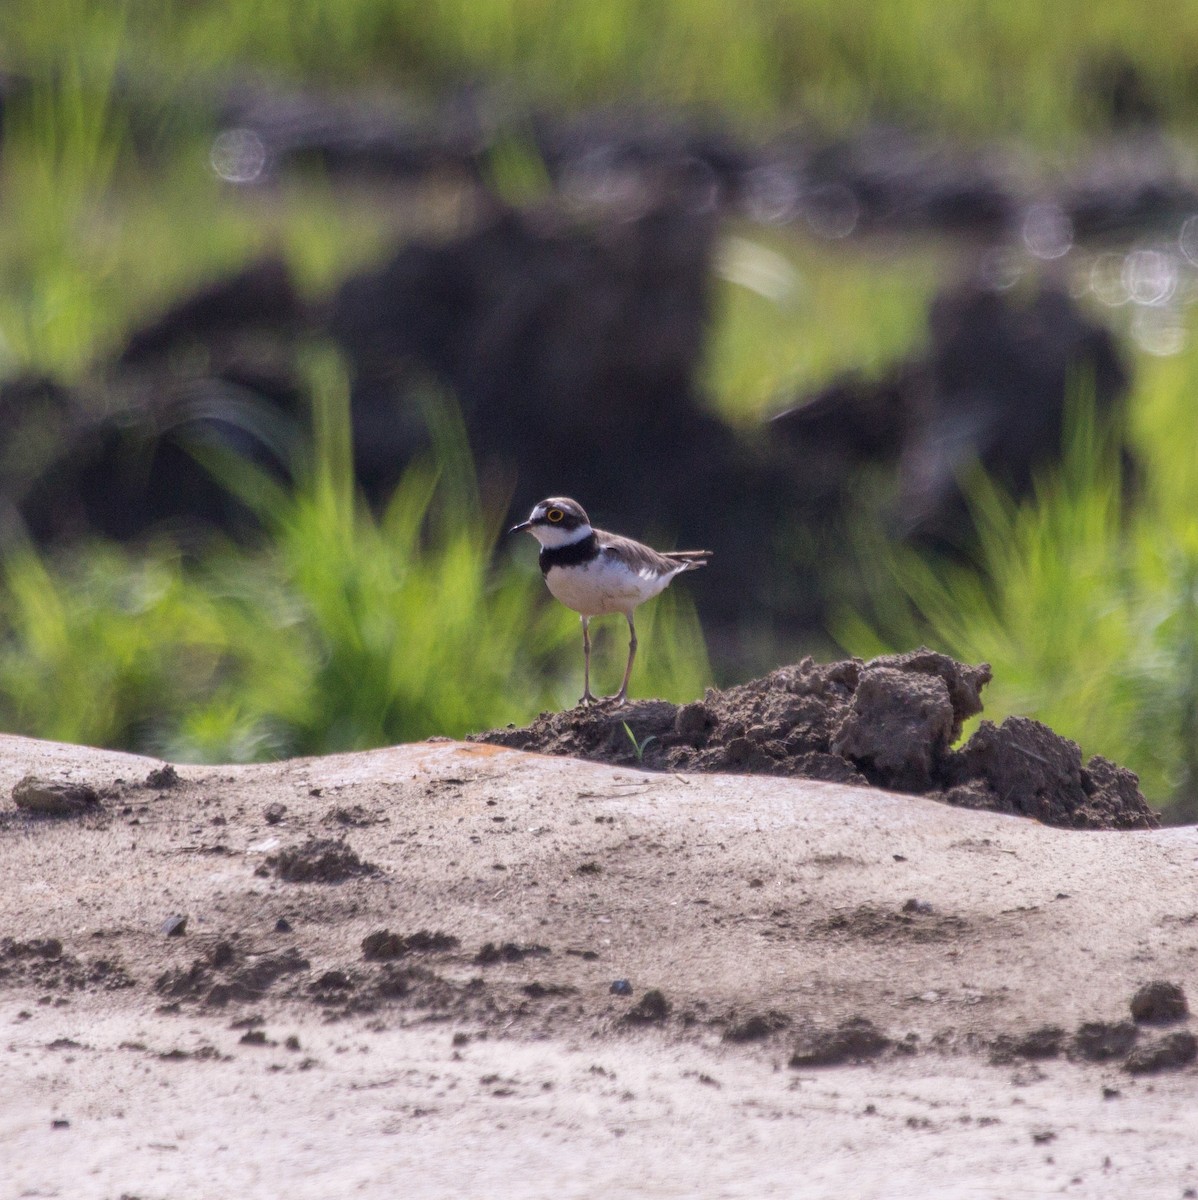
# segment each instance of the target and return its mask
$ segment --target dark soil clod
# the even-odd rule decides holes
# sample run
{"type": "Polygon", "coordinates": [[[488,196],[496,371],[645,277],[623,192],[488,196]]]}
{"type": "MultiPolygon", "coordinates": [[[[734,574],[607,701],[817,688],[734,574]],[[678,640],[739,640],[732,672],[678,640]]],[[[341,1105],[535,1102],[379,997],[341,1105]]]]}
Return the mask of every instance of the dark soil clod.
{"type": "Polygon", "coordinates": [[[407,937],[406,941],[408,952],[417,952],[438,953],[451,951],[461,946],[458,938],[440,931],[419,930],[407,937]]]}
{"type": "Polygon", "coordinates": [[[373,961],[387,961],[399,958],[413,952],[443,952],[455,949],[460,945],[459,939],[439,931],[421,930],[407,936],[396,934],[384,929],[376,931],[366,936],[361,943],[364,958],[373,961]]]}
{"type": "Polygon", "coordinates": [[[1188,1016],[1188,1006],[1183,989],[1178,984],[1161,980],[1156,980],[1145,984],[1136,991],[1131,1000],[1130,1007],[1133,1019],[1139,1024],[1164,1024],[1184,1019],[1188,1016]]]}
{"type": "Polygon", "coordinates": [[[232,963],[236,957],[237,951],[233,943],[227,940],[220,940],[213,945],[207,956],[207,961],[210,966],[219,969],[232,963]]]}
{"type": "Polygon", "coordinates": [[[1073,828],[1152,828],[1158,821],[1141,794],[1134,774],[1096,755],[1084,764],[1079,747],[1036,721],[1012,716],[998,726],[984,721],[963,749],[952,750],[966,720],[982,711],[980,692],[992,676],[988,665],[968,666],[923,648],[907,654],[818,665],[809,657],[752,682],[722,691],[709,690],[703,700],[680,706],[659,700],[638,701],[620,708],[597,706],[543,714],[528,727],[503,729],[475,735],[471,740],[654,770],[761,773],[875,786],[930,795],[950,804],[1029,816],[1048,824],[1073,828]],[[639,759],[628,729],[643,752],[639,759]]]}
{"type": "Polygon", "coordinates": [[[783,1014],[772,1011],[764,1014],[754,1014],[729,1026],[721,1037],[723,1041],[735,1044],[740,1044],[763,1040],[789,1025],[789,1019],[783,1014]]]}
{"type": "Polygon", "coordinates": [[[1084,766],[1079,746],[1038,722],[1022,717],[1009,717],[999,726],[984,720],[966,746],[952,758],[948,773],[957,775],[957,785],[943,797],[950,802],[957,800],[956,787],[965,786],[972,793],[959,801],[970,807],[980,807],[1032,817],[1046,824],[1077,828],[1149,828],[1158,823],[1139,791],[1135,775],[1097,756],[1084,766]]]}
{"type": "Polygon", "coordinates": [[[1180,1068],[1193,1062],[1198,1055],[1198,1038],[1187,1030],[1179,1030],[1149,1042],[1139,1044],[1128,1056],[1123,1065],[1125,1070],[1134,1074],[1145,1074],[1180,1068]]]}
{"type": "Polygon", "coordinates": [[[162,973],[155,982],[155,991],[172,1000],[202,1001],[210,1006],[222,1007],[232,1001],[249,1001],[259,999],[280,977],[307,971],[310,966],[309,960],[293,948],[243,961],[229,941],[220,941],[204,957],[195,959],[189,968],[174,968],[162,973]]]}
{"type": "Polygon", "coordinates": [[[1058,1026],[1046,1025],[1031,1031],[1016,1041],[1015,1046],[1016,1053],[1025,1058],[1034,1059],[1053,1058],[1060,1054],[1065,1037],[1065,1031],[1058,1026]]]}
{"type": "Polygon", "coordinates": [[[654,988],[646,991],[639,1001],[621,1019],[622,1023],[633,1025],[641,1025],[662,1023],[667,1019],[671,1010],[670,1003],[659,989],[654,988]]]}
{"type": "Polygon", "coordinates": [[[522,992],[533,999],[570,996],[576,993],[577,989],[571,985],[561,984],[544,984],[539,981],[533,981],[521,987],[522,992]]]}
{"type": "Polygon", "coordinates": [[[274,867],[280,879],[289,882],[339,883],[355,876],[373,874],[378,870],[373,864],[363,861],[349,845],[344,842],[331,839],[310,838],[305,843],[280,850],[278,854],[267,859],[267,864],[274,867]]]}
{"type": "Polygon", "coordinates": [[[280,978],[286,975],[307,971],[310,965],[309,960],[293,947],[274,954],[263,955],[246,964],[231,977],[231,983],[249,993],[262,993],[280,978]]]}
{"type": "Polygon", "coordinates": [[[6,938],[0,941],[0,958],[10,958],[14,959],[29,958],[56,959],[61,956],[63,949],[62,942],[56,937],[42,939],[38,938],[22,941],[6,938]]]}
{"type": "Polygon", "coordinates": [[[1090,1022],[1082,1024],[1075,1033],[1071,1048],[1072,1056],[1090,1061],[1100,1062],[1122,1057],[1128,1053],[1136,1042],[1139,1032],[1135,1025],[1127,1021],[1115,1022],[1090,1022]]]}
{"type": "Polygon", "coordinates": [[[490,965],[502,962],[513,963],[523,961],[526,957],[547,955],[551,952],[543,945],[534,944],[523,946],[510,941],[498,945],[488,941],[480,949],[473,961],[477,965],[490,965]]]}
{"type": "Polygon", "coordinates": [[[863,672],[848,713],[828,748],[857,766],[870,780],[898,790],[926,791],[934,784],[936,766],[951,745],[954,724],[959,727],[946,683],[940,677],[888,667],[875,666],[863,672]]]}
{"type": "Polygon", "coordinates": [[[354,980],[344,971],[337,969],[332,969],[325,972],[310,985],[310,991],[315,993],[324,992],[342,992],[354,990],[355,985],[354,980]]]}
{"type": "MultiPolygon", "coordinates": [[[[98,958],[86,961],[66,952],[60,939],[54,937],[19,940],[5,937],[0,939],[0,982],[6,986],[17,985],[34,987],[49,992],[70,992],[91,990],[116,991],[132,987],[137,983],[121,963],[111,958],[98,958]]],[[[55,1003],[68,1003],[61,997],[55,1003]]],[[[49,1003],[49,998],[38,1002],[49,1003]]]]}
{"type": "MultiPolygon", "coordinates": [[[[330,826],[353,827],[365,827],[378,823],[380,819],[358,803],[350,806],[341,806],[335,807],[326,812],[322,819],[322,823],[330,826]]],[[[319,788],[315,791],[319,795],[319,788]]]]}
{"type": "Polygon", "coordinates": [[[812,935],[819,937],[833,936],[848,939],[911,941],[921,943],[954,940],[967,928],[967,921],[953,914],[938,914],[904,906],[902,911],[896,912],[865,905],[853,909],[835,911],[827,917],[813,922],[809,928],[812,935]]]}
{"type": "Polygon", "coordinates": [[[402,936],[386,930],[378,930],[362,938],[361,947],[365,959],[373,961],[384,961],[393,960],[403,956],[407,951],[406,939],[402,936]]]}
{"type": "Polygon", "coordinates": [[[32,812],[55,816],[74,816],[96,810],[100,803],[98,792],[90,785],[68,781],[42,779],[33,775],[26,775],[12,789],[13,801],[17,807],[32,812]]]}
{"type": "Polygon", "coordinates": [[[183,781],[173,765],[164,763],[163,765],[150,771],[147,775],[143,785],[148,789],[167,790],[180,786],[183,781]]]}
{"type": "Polygon", "coordinates": [[[1001,1035],[991,1043],[990,1062],[996,1065],[1007,1064],[1017,1059],[1038,1060],[1054,1058],[1060,1054],[1065,1044],[1065,1031],[1058,1026],[1046,1025],[1019,1036],[1001,1035]]]}
{"type": "Polygon", "coordinates": [[[892,1044],[891,1039],[884,1034],[867,1018],[854,1017],[841,1021],[835,1028],[809,1031],[801,1036],[789,1061],[791,1067],[813,1067],[837,1065],[842,1063],[864,1061],[878,1056],[892,1044]]]}

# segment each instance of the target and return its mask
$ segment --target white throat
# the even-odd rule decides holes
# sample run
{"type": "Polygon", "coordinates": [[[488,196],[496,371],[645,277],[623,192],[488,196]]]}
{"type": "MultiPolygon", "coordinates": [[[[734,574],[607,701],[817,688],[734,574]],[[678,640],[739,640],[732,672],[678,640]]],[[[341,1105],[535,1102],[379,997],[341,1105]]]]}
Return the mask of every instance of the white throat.
{"type": "Polygon", "coordinates": [[[529,530],[542,546],[550,549],[554,549],[575,544],[589,537],[593,531],[589,524],[584,524],[574,529],[566,530],[550,525],[536,525],[529,530]]]}

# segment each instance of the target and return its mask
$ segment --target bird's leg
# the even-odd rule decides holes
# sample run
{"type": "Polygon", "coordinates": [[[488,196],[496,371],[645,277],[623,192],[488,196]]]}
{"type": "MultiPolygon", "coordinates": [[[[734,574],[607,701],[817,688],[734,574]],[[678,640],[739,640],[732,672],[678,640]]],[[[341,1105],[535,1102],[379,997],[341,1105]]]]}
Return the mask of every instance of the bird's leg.
{"type": "Polygon", "coordinates": [[[581,616],[584,650],[584,691],[579,703],[585,705],[593,702],[597,699],[591,692],[589,684],[589,669],[591,648],[589,634],[589,617],[581,616]]]}
{"type": "Polygon", "coordinates": [[[618,704],[626,703],[626,695],[638,644],[632,612],[630,610],[626,615],[630,632],[629,654],[620,690],[611,699],[618,704]]]}

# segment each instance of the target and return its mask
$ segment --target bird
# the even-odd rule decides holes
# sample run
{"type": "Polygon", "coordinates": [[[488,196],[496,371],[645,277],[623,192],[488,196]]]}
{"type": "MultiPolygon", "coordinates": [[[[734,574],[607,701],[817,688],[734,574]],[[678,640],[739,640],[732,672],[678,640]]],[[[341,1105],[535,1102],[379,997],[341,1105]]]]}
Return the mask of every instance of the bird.
{"type": "Polygon", "coordinates": [[[584,690],[579,704],[589,704],[597,701],[590,688],[590,620],[597,616],[622,613],[627,620],[630,637],[628,659],[619,691],[606,700],[624,704],[638,645],[633,614],[636,607],[662,592],[678,574],[705,566],[712,553],[706,550],[660,552],[630,538],[594,528],[580,503],[567,497],[550,497],[535,504],[527,520],[513,526],[509,533],[528,532],[540,543],[539,565],[551,595],[581,615],[584,653],[584,690]]]}

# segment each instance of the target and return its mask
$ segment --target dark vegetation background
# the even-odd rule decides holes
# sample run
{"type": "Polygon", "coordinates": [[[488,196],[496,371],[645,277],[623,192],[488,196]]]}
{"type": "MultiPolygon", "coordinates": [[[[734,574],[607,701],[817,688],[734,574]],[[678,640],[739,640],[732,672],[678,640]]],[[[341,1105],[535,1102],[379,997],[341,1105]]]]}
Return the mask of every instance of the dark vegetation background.
{"type": "MultiPolygon", "coordinates": [[[[1198,17],[1184,6],[1150,19],[1132,0],[1056,4],[788,2],[460,0],[430,5],[398,0],[126,0],[11,0],[0,13],[0,414],[0,725],[14,731],[212,761],[322,752],[493,726],[573,701],[580,669],[576,618],[545,600],[532,547],[500,540],[505,524],[551,490],[576,495],[599,523],[660,543],[711,546],[714,565],[646,608],[634,691],[686,700],[710,682],[735,683],[805,652],[867,654],[921,644],[995,666],[986,715],[1027,714],[1140,772],[1146,795],[1183,818],[1198,816],[1198,489],[1195,485],[1198,17]]],[[[616,679],[622,655],[617,629],[600,668],[616,679]]]]}

